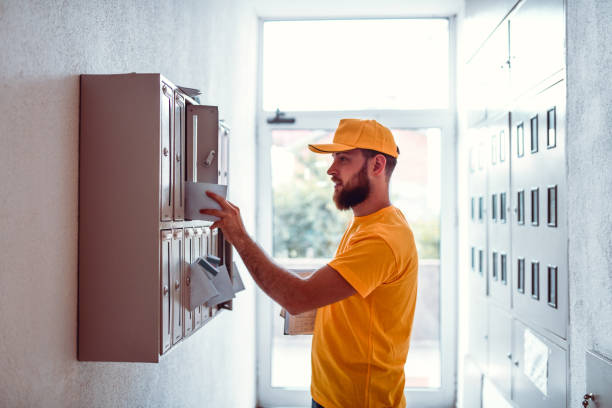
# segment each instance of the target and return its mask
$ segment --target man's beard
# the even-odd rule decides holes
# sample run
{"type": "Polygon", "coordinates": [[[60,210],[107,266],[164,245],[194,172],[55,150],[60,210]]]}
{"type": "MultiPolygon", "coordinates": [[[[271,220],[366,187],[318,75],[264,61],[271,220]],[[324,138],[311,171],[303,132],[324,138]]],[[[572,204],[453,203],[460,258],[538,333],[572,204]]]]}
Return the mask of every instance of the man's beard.
{"type": "Polygon", "coordinates": [[[339,210],[347,210],[363,202],[369,196],[370,190],[370,183],[367,174],[367,161],[366,161],[359,172],[346,184],[336,193],[334,194],[333,198],[336,205],[339,210]]]}

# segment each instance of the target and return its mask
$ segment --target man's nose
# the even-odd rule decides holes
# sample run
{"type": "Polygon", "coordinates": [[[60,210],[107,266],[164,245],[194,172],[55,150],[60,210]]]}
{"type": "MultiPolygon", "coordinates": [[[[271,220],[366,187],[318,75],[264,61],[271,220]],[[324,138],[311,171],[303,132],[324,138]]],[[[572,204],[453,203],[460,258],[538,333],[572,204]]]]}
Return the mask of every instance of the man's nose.
{"type": "Polygon", "coordinates": [[[336,174],[336,170],[334,166],[335,163],[332,163],[328,169],[327,172],[328,175],[332,175],[336,174]]]}

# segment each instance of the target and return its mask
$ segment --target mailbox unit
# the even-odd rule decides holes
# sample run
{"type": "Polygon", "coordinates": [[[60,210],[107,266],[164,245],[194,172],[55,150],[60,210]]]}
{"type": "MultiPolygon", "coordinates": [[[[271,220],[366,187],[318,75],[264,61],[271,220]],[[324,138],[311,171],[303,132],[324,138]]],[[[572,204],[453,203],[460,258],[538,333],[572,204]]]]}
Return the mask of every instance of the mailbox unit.
{"type": "Polygon", "coordinates": [[[217,230],[210,232],[210,222],[184,220],[184,182],[192,181],[228,184],[228,147],[229,129],[219,122],[217,106],[201,106],[160,74],[122,74],[118,75],[81,75],[79,185],[79,239],[78,360],[86,361],[158,362],[161,356],[200,328],[224,308],[231,310],[232,301],[213,307],[202,305],[191,312],[187,306],[190,275],[188,264],[201,255],[212,254],[219,257],[232,276],[232,249],[217,230]]]}

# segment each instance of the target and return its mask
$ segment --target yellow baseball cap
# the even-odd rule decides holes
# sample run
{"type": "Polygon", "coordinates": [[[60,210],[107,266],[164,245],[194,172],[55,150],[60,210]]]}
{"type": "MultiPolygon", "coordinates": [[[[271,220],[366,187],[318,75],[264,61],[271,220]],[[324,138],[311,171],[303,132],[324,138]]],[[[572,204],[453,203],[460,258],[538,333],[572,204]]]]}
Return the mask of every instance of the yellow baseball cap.
{"type": "Polygon", "coordinates": [[[356,149],[356,148],[369,149],[390,155],[395,158],[399,155],[399,151],[390,130],[375,120],[347,119],[341,119],[331,144],[309,144],[308,146],[311,151],[322,154],[339,152],[356,149]]]}

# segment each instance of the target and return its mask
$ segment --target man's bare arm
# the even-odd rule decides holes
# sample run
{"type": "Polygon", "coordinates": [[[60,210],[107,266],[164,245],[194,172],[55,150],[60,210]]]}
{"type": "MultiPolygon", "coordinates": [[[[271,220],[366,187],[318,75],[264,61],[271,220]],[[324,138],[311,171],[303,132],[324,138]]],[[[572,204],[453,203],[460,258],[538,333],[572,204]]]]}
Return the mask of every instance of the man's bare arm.
{"type": "Polygon", "coordinates": [[[356,293],[353,287],[336,271],[327,265],[321,268],[307,278],[303,279],[276,265],[252,239],[247,234],[241,219],[239,209],[235,206],[214,193],[206,192],[221,205],[222,210],[201,210],[201,213],[217,216],[221,219],[213,224],[212,228],[221,228],[225,237],[234,245],[255,281],[260,288],[289,312],[294,315],[332,303],[339,301],[356,293]]]}

